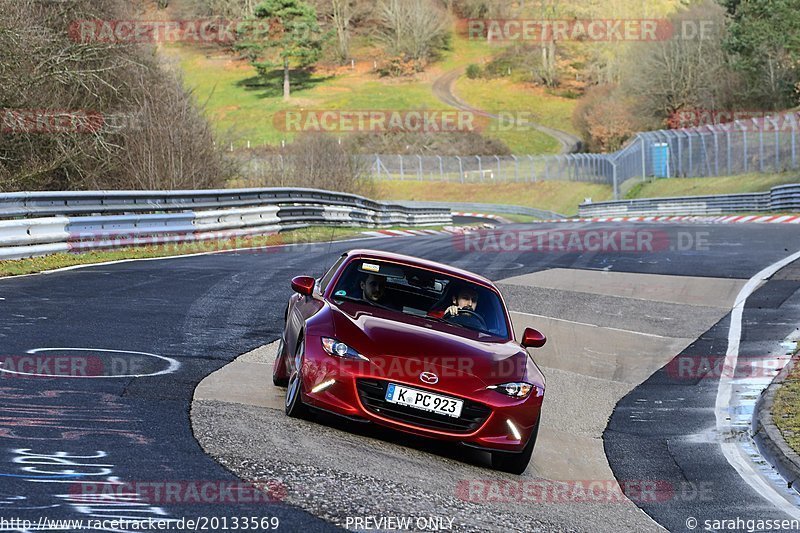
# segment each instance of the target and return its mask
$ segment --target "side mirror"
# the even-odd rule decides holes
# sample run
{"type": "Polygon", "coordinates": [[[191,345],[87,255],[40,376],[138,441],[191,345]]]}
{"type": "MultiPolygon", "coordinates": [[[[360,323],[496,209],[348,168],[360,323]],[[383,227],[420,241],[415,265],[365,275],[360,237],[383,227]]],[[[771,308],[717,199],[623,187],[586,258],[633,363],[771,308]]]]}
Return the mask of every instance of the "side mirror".
{"type": "Polygon", "coordinates": [[[313,277],[305,276],[299,276],[291,279],[291,284],[292,290],[299,294],[308,296],[312,294],[316,281],[313,277]]]}
{"type": "Polygon", "coordinates": [[[522,346],[528,348],[539,348],[543,347],[547,343],[547,339],[542,333],[535,329],[531,328],[526,328],[524,332],[523,337],[521,343],[522,346]]]}

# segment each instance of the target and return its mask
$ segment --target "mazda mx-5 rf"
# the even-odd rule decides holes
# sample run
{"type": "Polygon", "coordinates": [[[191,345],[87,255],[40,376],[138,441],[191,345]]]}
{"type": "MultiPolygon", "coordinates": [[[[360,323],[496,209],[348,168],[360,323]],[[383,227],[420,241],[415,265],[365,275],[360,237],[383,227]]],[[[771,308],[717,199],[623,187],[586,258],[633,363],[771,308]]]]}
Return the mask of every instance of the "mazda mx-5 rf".
{"type": "Polygon", "coordinates": [[[301,275],[291,280],[294,293],[289,300],[282,339],[273,370],[273,382],[286,388],[285,411],[291,417],[301,416],[312,408],[430,438],[455,442],[491,452],[493,468],[521,475],[530,461],[538,431],[545,384],[543,374],[524,348],[544,346],[546,338],[536,330],[526,329],[519,344],[515,341],[510,317],[500,292],[488,279],[453,267],[407,256],[371,250],[354,250],[343,254],[321,279],[301,275]]]}

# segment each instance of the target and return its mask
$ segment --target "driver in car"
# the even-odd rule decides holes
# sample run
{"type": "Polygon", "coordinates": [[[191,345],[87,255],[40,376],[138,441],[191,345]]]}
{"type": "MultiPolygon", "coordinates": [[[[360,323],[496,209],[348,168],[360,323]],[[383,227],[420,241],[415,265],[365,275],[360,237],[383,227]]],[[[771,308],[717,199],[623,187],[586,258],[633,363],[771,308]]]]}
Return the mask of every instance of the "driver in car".
{"type": "Polygon", "coordinates": [[[429,316],[440,318],[453,317],[458,316],[460,310],[462,309],[474,312],[477,306],[478,297],[477,292],[474,288],[466,285],[461,285],[452,295],[452,304],[445,309],[441,310],[433,310],[429,312],[429,316]]]}
{"type": "Polygon", "coordinates": [[[474,312],[477,306],[477,293],[473,288],[466,286],[462,286],[459,290],[453,297],[453,304],[446,309],[443,316],[457,316],[461,309],[472,311],[474,312]]]}

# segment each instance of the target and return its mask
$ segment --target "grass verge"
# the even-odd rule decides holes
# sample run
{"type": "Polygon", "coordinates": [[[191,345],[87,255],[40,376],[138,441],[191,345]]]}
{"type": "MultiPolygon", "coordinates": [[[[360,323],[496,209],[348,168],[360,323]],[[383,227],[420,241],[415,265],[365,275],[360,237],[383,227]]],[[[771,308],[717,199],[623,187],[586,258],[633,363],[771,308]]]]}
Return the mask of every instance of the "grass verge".
{"type": "Polygon", "coordinates": [[[800,453],[800,364],[795,364],[792,370],[778,390],[775,395],[772,411],[773,420],[787,443],[794,451],[800,453]]]}
{"type": "MultiPolygon", "coordinates": [[[[370,228],[356,227],[337,227],[313,226],[308,228],[298,229],[270,235],[237,237],[228,239],[198,242],[151,245],[104,250],[93,250],[82,253],[59,253],[46,256],[14,260],[0,261],[0,277],[30,274],[73,266],[122,260],[166,257],[249,248],[275,246],[287,244],[318,243],[348,239],[358,236],[370,228]]],[[[434,226],[425,229],[441,229],[434,226]]]]}
{"type": "Polygon", "coordinates": [[[380,197],[391,200],[430,201],[439,201],[459,203],[475,202],[517,205],[549,210],[568,215],[577,213],[577,207],[586,197],[590,197],[595,201],[611,200],[613,193],[611,187],[607,185],[589,183],[553,181],[530,183],[497,182],[493,183],[464,183],[387,180],[377,181],[377,187],[380,197]]]}
{"type": "Polygon", "coordinates": [[[767,191],[771,188],[780,185],[794,183],[800,183],[800,175],[795,172],[784,172],[786,173],[768,174],[753,173],[735,176],[695,178],[676,178],[654,179],[633,185],[626,195],[628,199],[682,196],[689,196],[759,192],[767,191]]]}
{"type": "MultiPolygon", "coordinates": [[[[576,215],[580,203],[587,197],[596,202],[612,200],[613,192],[610,185],[576,182],[550,181],[531,183],[500,182],[478,183],[438,182],[407,180],[379,180],[377,184],[379,198],[389,200],[444,201],[459,203],[477,202],[518,205],[548,210],[567,215],[576,215]]],[[[792,183],[800,183],[800,176],[794,173],[750,174],[738,176],[699,178],[670,178],[634,184],[624,196],[628,199],[756,192],[767,191],[774,186],[792,183]]],[[[752,213],[764,215],[769,213],[752,213]]]]}

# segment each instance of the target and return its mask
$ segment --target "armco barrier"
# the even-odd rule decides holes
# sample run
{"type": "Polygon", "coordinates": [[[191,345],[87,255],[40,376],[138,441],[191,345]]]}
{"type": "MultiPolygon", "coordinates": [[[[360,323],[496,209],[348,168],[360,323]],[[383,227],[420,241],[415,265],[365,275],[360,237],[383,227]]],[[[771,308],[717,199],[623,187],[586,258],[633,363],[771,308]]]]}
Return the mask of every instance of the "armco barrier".
{"type": "Polygon", "coordinates": [[[169,242],[186,242],[270,233],[312,225],[357,226],[376,228],[394,225],[415,226],[452,224],[451,210],[441,207],[418,207],[379,202],[355,195],[310,189],[293,189],[279,188],[194,191],[100,191],[78,192],[28,192],[0,194],[0,217],[8,220],[0,220],[0,259],[14,259],[67,251],[107,248],[169,242]]]}
{"type": "Polygon", "coordinates": [[[76,192],[24,192],[0,194],[0,218],[83,215],[94,214],[100,215],[145,212],[161,212],[250,207],[296,203],[358,207],[378,211],[397,208],[402,210],[403,206],[375,201],[356,195],[312,189],[296,188],[261,188],[257,189],[232,189],[185,191],[98,191],[76,192]]]}
{"type": "Polygon", "coordinates": [[[774,187],[768,192],[754,193],[662,198],[653,198],[580,204],[579,209],[579,217],[634,216],[699,215],[713,215],[739,213],[778,212],[791,212],[800,210],[800,183],[774,187]]]}
{"type": "Polygon", "coordinates": [[[499,204],[475,203],[435,202],[411,201],[399,201],[400,204],[415,207],[424,207],[443,208],[448,207],[454,211],[465,212],[508,214],[524,215],[547,220],[566,218],[566,216],[552,211],[523,206],[499,204]]]}

